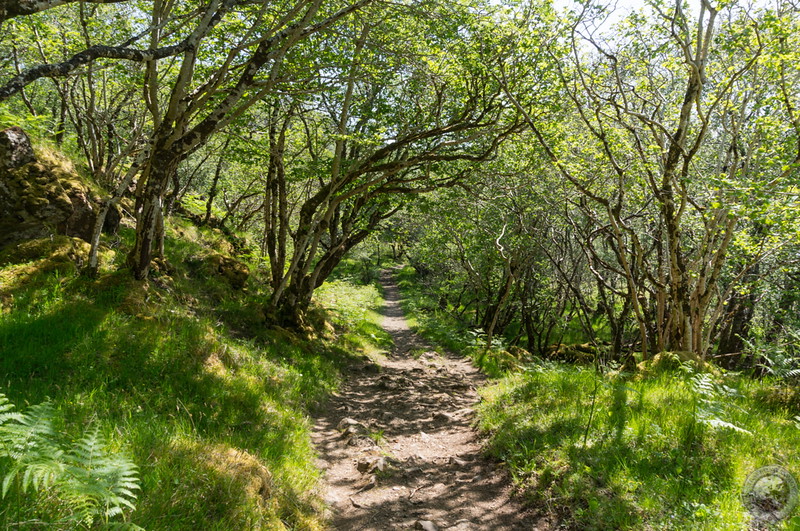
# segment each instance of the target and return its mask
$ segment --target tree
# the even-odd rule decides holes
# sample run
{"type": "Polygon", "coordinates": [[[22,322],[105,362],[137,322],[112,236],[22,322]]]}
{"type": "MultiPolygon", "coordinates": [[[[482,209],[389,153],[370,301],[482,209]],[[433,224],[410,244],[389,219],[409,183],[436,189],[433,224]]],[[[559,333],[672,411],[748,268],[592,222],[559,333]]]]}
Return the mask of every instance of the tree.
{"type": "MultiPolygon", "coordinates": [[[[659,24],[649,24],[643,15],[633,14],[614,36],[603,38],[594,35],[587,8],[573,22],[569,40],[571,61],[559,68],[561,85],[576,118],[558,131],[536,117],[522,97],[509,93],[559,172],[581,193],[575,205],[594,225],[597,233],[584,245],[592,261],[625,280],[624,296],[638,324],[642,351],[689,350],[705,356],[727,299],[720,278],[746,202],[729,184],[745,182],[785,182],[788,172],[767,180],[768,168],[753,165],[752,156],[741,148],[748,140],[745,135],[760,128],[757,119],[766,110],[757,76],[763,76],[759,61],[779,40],[770,41],[766,30],[773,15],[766,11],[755,18],[743,8],[728,6],[721,11],[704,0],[693,25],[679,2],[671,8],[658,1],[651,4],[652,13],[659,24]],[[613,263],[602,258],[597,242],[613,249],[613,263]]],[[[761,252],[730,276],[738,278],[763,256],[761,252]]],[[[605,275],[594,273],[605,290],[615,290],[605,275]]],[[[506,66],[503,80],[520,74],[506,66]]]]}
{"type": "Polygon", "coordinates": [[[266,251],[270,259],[273,291],[267,310],[279,323],[300,324],[312,294],[347,253],[403,205],[404,197],[454,185],[479,163],[493,157],[499,144],[520,127],[515,114],[502,99],[499,88],[483,69],[487,54],[493,53],[485,28],[478,25],[465,6],[427,6],[423,4],[412,10],[392,8],[356,19],[339,30],[346,36],[317,53],[330,62],[302,95],[275,100],[267,118],[270,153],[265,186],[264,214],[266,251]],[[297,159],[297,151],[286,147],[296,137],[302,136],[303,164],[288,164],[286,158],[297,159]]]}

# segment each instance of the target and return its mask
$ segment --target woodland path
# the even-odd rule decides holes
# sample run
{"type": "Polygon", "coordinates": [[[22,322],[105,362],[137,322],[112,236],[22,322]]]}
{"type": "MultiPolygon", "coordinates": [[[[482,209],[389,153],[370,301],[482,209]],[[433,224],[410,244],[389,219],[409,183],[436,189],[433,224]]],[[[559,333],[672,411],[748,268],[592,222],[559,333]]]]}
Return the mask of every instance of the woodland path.
{"type": "Polygon", "coordinates": [[[408,328],[399,303],[399,293],[390,273],[383,272],[382,282],[385,289],[384,328],[393,336],[395,348],[380,365],[369,361],[354,367],[349,379],[315,419],[313,440],[320,455],[319,465],[325,473],[323,497],[330,508],[331,528],[338,530],[446,529],[453,530],[518,530],[551,529],[550,522],[526,511],[512,495],[509,477],[495,464],[481,456],[481,442],[472,426],[473,406],[479,400],[475,389],[486,380],[466,359],[450,355],[441,356],[430,349],[408,328]]]}

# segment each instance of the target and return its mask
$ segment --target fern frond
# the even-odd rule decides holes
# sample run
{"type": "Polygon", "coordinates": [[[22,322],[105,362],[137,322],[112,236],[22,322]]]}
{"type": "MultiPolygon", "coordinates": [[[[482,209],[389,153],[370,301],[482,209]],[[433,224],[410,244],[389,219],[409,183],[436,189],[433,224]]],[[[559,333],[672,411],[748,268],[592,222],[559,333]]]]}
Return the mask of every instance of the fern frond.
{"type": "Polygon", "coordinates": [[[4,395],[0,395],[5,413],[0,425],[0,456],[10,458],[15,462],[3,479],[0,497],[5,498],[14,480],[21,474],[20,488],[26,493],[31,487],[35,490],[43,489],[52,486],[63,472],[63,451],[53,442],[54,432],[51,420],[53,413],[52,405],[48,402],[31,407],[24,413],[10,413],[13,406],[4,395]]]}
{"type": "MultiPolygon", "coordinates": [[[[32,490],[39,492],[48,491],[64,501],[71,512],[69,521],[81,526],[91,527],[98,521],[105,523],[129,510],[135,510],[136,491],[140,489],[138,467],[123,454],[110,452],[106,448],[106,442],[96,425],[66,451],[52,424],[55,411],[51,403],[47,402],[30,407],[23,413],[17,413],[5,395],[0,394],[0,458],[10,458],[11,464],[0,485],[0,498],[4,498],[15,484],[23,493],[32,490]]],[[[121,529],[140,529],[132,523],[116,526],[121,529]]]]}
{"type": "Polygon", "coordinates": [[[14,405],[10,402],[6,395],[0,392],[0,413],[2,413],[14,409],[14,405]]]}
{"type": "Polygon", "coordinates": [[[699,421],[714,428],[722,428],[731,429],[738,432],[747,434],[752,436],[752,432],[726,421],[716,418],[708,418],[704,419],[702,417],[699,421]]]}
{"type": "Polygon", "coordinates": [[[138,468],[134,463],[121,454],[108,453],[105,449],[105,441],[97,427],[84,436],[66,456],[68,463],[67,474],[71,479],[62,486],[65,496],[87,500],[91,500],[91,504],[102,513],[105,521],[122,513],[124,509],[133,510],[136,497],[133,491],[139,489],[138,468]]]}

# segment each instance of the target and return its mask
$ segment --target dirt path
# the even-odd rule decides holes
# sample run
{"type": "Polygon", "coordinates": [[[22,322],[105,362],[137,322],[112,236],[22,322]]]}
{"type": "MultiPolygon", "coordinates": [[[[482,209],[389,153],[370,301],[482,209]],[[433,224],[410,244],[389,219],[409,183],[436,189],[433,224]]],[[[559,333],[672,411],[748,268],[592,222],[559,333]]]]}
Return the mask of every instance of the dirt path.
{"type": "Polygon", "coordinates": [[[319,464],[325,472],[326,491],[324,496],[331,509],[331,528],[340,530],[442,529],[461,530],[519,530],[548,529],[549,525],[523,510],[517,500],[512,499],[508,478],[480,454],[480,443],[471,425],[473,414],[471,407],[479,400],[475,390],[485,379],[467,360],[452,356],[443,357],[431,351],[409,330],[400,307],[398,290],[387,272],[382,279],[385,289],[384,327],[394,337],[395,349],[380,366],[369,362],[355,368],[349,381],[315,420],[313,440],[321,455],[319,464]]]}

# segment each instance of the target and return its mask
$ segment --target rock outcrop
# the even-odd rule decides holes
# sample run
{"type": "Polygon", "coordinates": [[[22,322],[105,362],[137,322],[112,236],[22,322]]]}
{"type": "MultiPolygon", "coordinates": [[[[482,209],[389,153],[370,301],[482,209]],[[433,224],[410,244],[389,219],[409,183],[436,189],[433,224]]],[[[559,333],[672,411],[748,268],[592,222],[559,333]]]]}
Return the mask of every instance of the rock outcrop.
{"type": "MultiPolygon", "coordinates": [[[[0,132],[0,248],[14,242],[52,236],[58,234],[76,237],[90,241],[98,209],[98,200],[93,197],[90,189],[76,172],[70,161],[57,153],[44,150],[35,155],[29,137],[18,127],[13,127],[0,132]]],[[[117,211],[109,216],[104,228],[114,233],[120,217],[117,211]]]]}
{"type": "Polygon", "coordinates": [[[35,161],[35,155],[30,140],[25,132],[19,127],[11,127],[0,132],[0,164],[7,169],[16,168],[35,161]]]}

